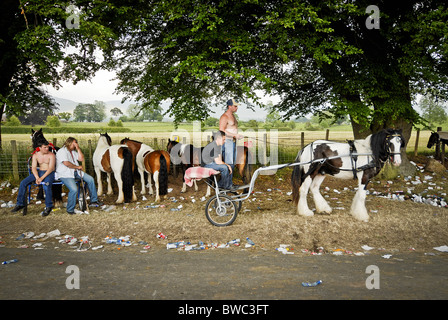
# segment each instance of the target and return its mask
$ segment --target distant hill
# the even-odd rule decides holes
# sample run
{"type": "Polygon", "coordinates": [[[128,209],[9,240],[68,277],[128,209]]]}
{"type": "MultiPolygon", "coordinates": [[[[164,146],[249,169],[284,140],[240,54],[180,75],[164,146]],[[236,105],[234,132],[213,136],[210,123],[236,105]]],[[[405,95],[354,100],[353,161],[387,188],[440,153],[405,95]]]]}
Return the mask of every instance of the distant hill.
{"type": "MultiPolygon", "coordinates": [[[[59,108],[58,112],[68,112],[73,113],[73,112],[77,105],[82,102],[77,102],[72,100],[56,97],[53,96],[53,98],[58,105],[58,109],[59,108]]],[[[111,101],[105,101],[106,107],[106,111],[109,118],[110,116],[110,110],[116,107],[118,107],[123,113],[124,114],[126,113],[129,106],[130,105],[136,103],[132,101],[126,101],[126,102],[122,104],[120,100],[113,100],[111,101]]],[[[94,101],[90,102],[94,104],[94,101]]]]}
{"type": "MultiPolygon", "coordinates": [[[[267,113],[265,109],[255,108],[255,112],[246,108],[245,106],[241,106],[238,112],[239,119],[243,121],[247,121],[252,119],[256,120],[263,121],[267,113]]],[[[116,107],[120,109],[125,115],[129,106],[129,105],[137,103],[134,101],[125,101],[122,105],[121,100],[113,100],[109,101],[104,101],[106,105],[107,121],[111,117],[110,110],[116,107]]],[[[58,108],[59,108],[58,112],[68,112],[73,113],[75,108],[80,102],[53,96],[55,102],[59,104],[58,108]]],[[[225,104],[222,106],[215,106],[211,107],[212,112],[211,112],[210,116],[214,117],[219,118],[224,111],[225,104]]],[[[171,106],[166,102],[162,104],[162,108],[164,112],[171,106]]],[[[94,101],[90,102],[93,103],[94,101]]]]}

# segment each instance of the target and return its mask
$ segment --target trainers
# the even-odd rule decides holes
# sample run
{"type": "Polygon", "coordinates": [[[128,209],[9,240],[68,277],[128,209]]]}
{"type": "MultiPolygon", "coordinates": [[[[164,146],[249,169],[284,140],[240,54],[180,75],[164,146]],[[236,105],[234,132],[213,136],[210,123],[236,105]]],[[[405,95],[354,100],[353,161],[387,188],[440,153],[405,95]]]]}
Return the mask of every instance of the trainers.
{"type": "Polygon", "coordinates": [[[18,205],[17,207],[17,205],[10,211],[13,212],[17,212],[25,208],[27,206],[22,205],[18,205]]]}
{"type": "Polygon", "coordinates": [[[90,207],[99,207],[103,205],[103,204],[99,199],[98,201],[90,203],[89,206],[90,207]]]}
{"type": "Polygon", "coordinates": [[[51,212],[53,208],[51,207],[49,208],[45,208],[44,211],[41,212],[41,216],[44,216],[42,217],[48,216],[51,212]]]}

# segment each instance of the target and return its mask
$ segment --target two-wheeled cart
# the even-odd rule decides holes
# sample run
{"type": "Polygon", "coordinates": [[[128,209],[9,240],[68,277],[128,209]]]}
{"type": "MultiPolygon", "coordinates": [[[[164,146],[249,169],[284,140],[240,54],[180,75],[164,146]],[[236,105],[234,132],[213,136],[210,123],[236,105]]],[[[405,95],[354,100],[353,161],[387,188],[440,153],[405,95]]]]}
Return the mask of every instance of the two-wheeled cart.
{"type": "MultiPolygon", "coordinates": [[[[235,195],[229,190],[223,190],[218,187],[217,178],[218,173],[211,175],[212,176],[204,181],[215,191],[215,194],[206,202],[205,211],[206,216],[210,223],[216,226],[227,226],[232,224],[235,220],[242,206],[242,202],[250,197],[254,189],[255,182],[260,173],[270,171],[274,171],[288,167],[301,166],[314,163],[318,163],[323,164],[329,160],[345,157],[351,157],[364,156],[371,157],[372,153],[359,153],[355,152],[350,154],[341,156],[339,155],[323,158],[314,159],[310,161],[302,162],[298,162],[261,167],[256,170],[251,178],[250,183],[246,185],[241,186],[236,190],[245,190],[240,194],[235,195]]],[[[350,171],[364,169],[361,167],[353,169],[338,168],[341,170],[350,171]]]]}
{"type": "Polygon", "coordinates": [[[215,194],[207,200],[205,207],[205,214],[210,223],[219,227],[231,225],[235,220],[242,206],[242,202],[250,197],[254,189],[255,182],[260,173],[267,171],[272,171],[284,168],[290,166],[301,165],[301,163],[287,163],[289,164],[275,165],[257,168],[254,173],[249,184],[241,186],[236,190],[239,191],[244,190],[241,194],[233,195],[230,190],[219,189],[217,177],[219,173],[213,175],[204,181],[214,190],[215,194]]]}

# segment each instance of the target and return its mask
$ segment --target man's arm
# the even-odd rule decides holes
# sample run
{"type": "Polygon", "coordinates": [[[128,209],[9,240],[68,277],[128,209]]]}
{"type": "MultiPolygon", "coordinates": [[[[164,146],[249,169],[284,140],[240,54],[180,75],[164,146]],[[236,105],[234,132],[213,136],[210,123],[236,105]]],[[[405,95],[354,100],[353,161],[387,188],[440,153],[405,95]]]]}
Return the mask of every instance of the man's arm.
{"type": "Polygon", "coordinates": [[[226,130],[228,121],[226,114],[224,114],[220,117],[219,124],[219,130],[225,132],[227,136],[227,134],[226,130]]]}
{"type": "Polygon", "coordinates": [[[39,178],[39,177],[37,169],[38,165],[37,158],[37,154],[35,153],[32,157],[32,167],[31,169],[32,173],[34,176],[36,180],[36,183],[39,178]]]}
{"type": "Polygon", "coordinates": [[[74,140],[73,144],[75,148],[77,153],[78,153],[78,158],[77,160],[82,162],[83,160],[84,162],[84,155],[81,150],[77,142],[75,141],[74,140]]]}
{"type": "Polygon", "coordinates": [[[232,173],[232,169],[230,165],[226,164],[222,159],[222,155],[220,154],[215,158],[214,159],[215,163],[219,165],[223,165],[221,164],[227,165],[227,166],[229,169],[230,173],[232,173]]]}
{"type": "Polygon", "coordinates": [[[78,166],[68,161],[62,161],[62,165],[63,164],[69,168],[72,169],[82,170],[82,166],[78,166]]]}

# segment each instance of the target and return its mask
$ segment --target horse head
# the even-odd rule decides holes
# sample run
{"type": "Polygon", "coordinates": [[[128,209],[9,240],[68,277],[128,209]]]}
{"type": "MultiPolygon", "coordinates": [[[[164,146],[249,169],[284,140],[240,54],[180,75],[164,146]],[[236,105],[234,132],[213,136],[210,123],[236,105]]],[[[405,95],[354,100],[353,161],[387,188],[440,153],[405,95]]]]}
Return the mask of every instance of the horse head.
{"type": "Polygon", "coordinates": [[[385,129],[381,131],[372,135],[371,142],[371,147],[373,155],[377,162],[378,167],[383,165],[386,161],[390,159],[393,165],[397,166],[401,164],[401,154],[400,150],[405,146],[405,140],[402,134],[402,130],[389,129],[385,129]]]}
{"type": "Polygon", "coordinates": [[[130,141],[129,137],[127,137],[123,139],[120,141],[120,144],[127,144],[128,141],[130,141]]]}
{"type": "Polygon", "coordinates": [[[168,153],[171,153],[172,147],[173,149],[175,145],[176,146],[178,143],[177,141],[168,139],[167,149],[168,153]]]}
{"type": "Polygon", "coordinates": [[[48,142],[46,138],[43,136],[42,128],[36,131],[32,129],[31,130],[31,137],[33,145],[33,149],[35,149],[37,148],[39,143],[44,142],[48,142]]]}
{"type": "Polygon", "coordinates": [[[100,141],[104,144],[108,146],[111,146],[112,145],[112,141],[111,137],[107,134],[107,132],[104,134],[100,133],[100,137],[98,141],[99,143],[100,141]]]}
{"type": "Polygon", "coordinates": [[[436,132],[432,132],[427,145],[427,148],[431,148],[438,142],[439,138],[439,134],[436,132]]]}

